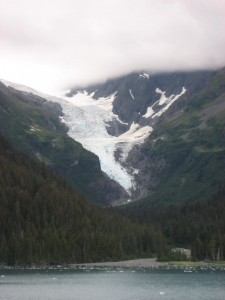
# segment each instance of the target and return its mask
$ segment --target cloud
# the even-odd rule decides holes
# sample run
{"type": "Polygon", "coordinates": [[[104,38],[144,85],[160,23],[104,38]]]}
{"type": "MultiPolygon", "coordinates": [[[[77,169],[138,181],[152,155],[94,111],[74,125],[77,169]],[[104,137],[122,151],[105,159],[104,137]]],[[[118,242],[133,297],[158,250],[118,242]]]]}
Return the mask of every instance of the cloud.
{"type": "Polygon", "coordinates": [[[63,88],[76,85],[83,85],[104,80],[134,71],[147,70],[154,72],[180,70],[190,70],[222,67],[225,63],[225,37],[224,33],[225,23],[224,13],[225,9],[225,0],[219,0],[88,0],[0,0],[0,77],[32,86],[43,91],[54,92],[63,88]]]}

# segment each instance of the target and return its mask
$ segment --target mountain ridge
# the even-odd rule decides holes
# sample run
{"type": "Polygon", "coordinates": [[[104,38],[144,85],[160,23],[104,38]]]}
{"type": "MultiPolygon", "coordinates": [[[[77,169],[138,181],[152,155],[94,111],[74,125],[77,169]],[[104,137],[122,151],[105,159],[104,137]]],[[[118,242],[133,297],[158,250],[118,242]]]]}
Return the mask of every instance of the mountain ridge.
{"type": "Polygon", "coordinates": [[[36,91],[25,87],[19,87],[27,90],[25,91],[19,91],[11,87],[7,87],[0,82],[0,116],[1,134],[8,139],[19,149],[29,155],[44,162],[56,172],[66,178],[79,192],[83,193],[93,200],[106,205],[112,201],[112,199],[117,200],[126,196],[126,194],[118,184],[109,179],[106,175],[101,172],[99,160],[97,156],[85,150],[81,144],[69,138],[67,135],[68,128],[61,122],[62,112],[61,106],[58,103],[49,101],[38,95],[35,95],[36,91]]]}
{"type": "MultiPolygon", "coordinates": [[[[199,142],[202,132],[205,137],[204,144],[207,139],[207,134],[213,131],[219,145],[218,139],[222,139],[222,132],[215,129],[224,126],[221,115],[224,110],[224,68],[218,71],[202,71],[159,74],[135,73],[82,89],[71,89],[70,93],[62,99],[53,97],[52,99],[60,104],[62,108],[61,122],[69,128],[68,133],[74,140],[78,140],[87,149],[97,154],[100,159],[101,169],[118,182],[126,189],[129,195],[124,195],[123,200],[116,200],[118,194],[109,202],[117,205],[146,197],[147,201],[157,203],[157,198],[165,198],[164,202],[170,203],[171,197],[168,193],[169,185],[176,190],[177,186],[171,183],[178,175],[183,178],[181,186],[185,186],[186,177],[182,175],[185,171],[188,157],[196,163],[205,155],[205,165],[209,166],[210,154],[213,161],[211,169],[217,166],[217,156],[220,152],[203,149],[199,142]],[[163,189],[168,192],[162,194],[163,189]],[[181,149],[186,149],[183,154],[181,149]],[[216,118],[212,122],[210,118],[216,118]]],[[[218,182],[216,186],[224,179],[221,171],[221,180],[217,177],[218,182]]],[[[202,166],[201,171],[204,175],[207,168],[202,166]]],[[[201,190],[210,179],[205,177],[206,182],[202,186],[201,190]]],[[[188,200],[186,196],[181,193],[180,197],[188,200]]],[[[199,172],[197,168],[192,170],[195,174],[199,172]]],[[[98,189],[99,182],[92,187],[98,189]]],[[[221,164],[218,169],[223,166],[223,158],[221,164]]]]}
{"type": "MultiPolygon", "coordinates": [[[[135,174],[132,174],[136,183],[136,190],[132,191],[133,199],[139,199],[145,197],[153,192],[157,186],[161,184],[160,174],[167,165],[166,160],[162,157],[156,159],[148,153],[146,144],[154,143],[155,130],[163,124],[174,120],[174,122],[187,118],[188,112],[193,103],[198,101],[198,99],[204,91],[209,86],[213,89],[212,83],[219,74],[223,74],[223,69],[216,71],[209,71],[179,72],[160,74],[135,73],[115,79],[106,81],[105,83],[88,87],[82,90],[78,88],[72,89],[68,95],[72,99],[76,99],[76,95],[83,92],[87,93],[97,102],[103,97],[107,97],[112,93],[116,93],[112,111],[118,116],[120,121],[126,124],[122,126],[117,121],[108,123],[107,132],[113,136],[119,136],[130,130],[134,124],[141,127],[148,126],[152,127],[152,133],[144,139],[142,144],[135,143],[130,151],[128,151],[126,160],[121,159],[121,150],[119,146],[114,152],[114,156],[121,165],[129,170],[137,170],[135,174]]],[[[166,138],[166,125],[165,128],[165,135],[162,133],[157,139],[162,139],[166,138]]],[[[209,106],[208,111],[215,110],[209,106]]],[[[196,122],[200,116],[195,116],[196,122]]],[[[194,123],[188,127],[194,128],[194,123]]],[[[212,102],[216,99],[212,97],[212,102]]],[[[222,109],[224,104],[220,104],[222,109]]],[[[200,113],[204,114],[204,110],[200,113]]],[[[218,105],[215,104],[218,110],[218,105]]]]}
{"type": "MultiPolygon", "coordinates": [[[[1,180],[1,233],[0,262],[11,264],[30,263],[59,263],[78,262],[114,259],[133,256],[138,257],[158,254],[159,260],[182,259],[183,256],[171,254],[169,250],[173,245],[191,248],[193,260],[211,259],[215,260],[224,259],[224,192],[225,146],[224,142],[225,124],[225,81],[224,72],[219,72],[202,91],[187,101],[179,102],[159,118],[154,130],[142,145],[135,146],[130,152],[128,156],[133,166],[142,164],[141,169],[145,178],[147,197],[142,200],[123,206],[126,219],[122,219],[113,209],[100,210],[94,205],[89,205],[84,198],[73,194],[72,188],[64,189],[68,184],[59,182],[55,175],[49,173],[45,166],[37,163],[32,164],[28,158],[12,149],[10,145],[0,138],[1,180]],[[149,189],[148,175],[153,186],[149,189]],[[134,221],[133,225],[126,217],[134,221]]],[[[51,118],[48,114],[49,104],[42,110],[42,101],[36,96],[24,97],[23,93],[7,90],[9,94],[15,93],[18,107],[8,104],[14,100],[2,95],[2,89],[6,88],[0,84],[0,102],[1,122],[12,128],[10,138],[16,137],[23,125],[32,134],[37,134],[37,144],[46,147],[51,136],[42,134],[47,132],[41,130],[41,124],[64,133],[66,124],[54,122],[54,112],[51,118]],[[24,118],[19,114],[23,101],[30,103],[31,97],[41,112],[45,112],[42,117],[35,109],[35,115],[41,118],[38,123],[27,123],[27,120],[34,120],[32,111],[25,110],[24,118]]],[[[63,146],[58,158],[64,163],[65,148],[63,146]]],[[[52,103],[49,108],[61,111],[60,105],[52,103]]],[[[11,130],[3,126],[6,136],[11,130]]],[[[17,142],[21,143],[22,134],[17,142]]]]}

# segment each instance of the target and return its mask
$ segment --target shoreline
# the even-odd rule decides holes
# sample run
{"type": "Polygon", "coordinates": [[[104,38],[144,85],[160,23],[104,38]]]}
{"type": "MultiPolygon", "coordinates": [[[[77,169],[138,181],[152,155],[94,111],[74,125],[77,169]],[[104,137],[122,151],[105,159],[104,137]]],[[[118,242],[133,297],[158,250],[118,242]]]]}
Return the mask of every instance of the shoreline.
{"type": "Polygon", "coordinates": [[[121,261],[109,262],[80,263],[70,264],[57,264],[53,265],[43,264],[36,264],[38,263],[19,265],[12,265],[0,264],[0,269],[59,269],[63,268],[66,269],[81,269],[79,270],[90,268],[90,269],[99,268],[119,268],[150,269],[155,269],[186,268],[210,268],[221,269],[225,270],[225,261],[220,261],[216,262],[210,261],[200,261],[196,262],[190,261],[176,261],[160,262],[155,258],[140,258],[142,259],[125,260],[121,261]]]}
{"type": "Polygon", "coordinates": [[[84,268],[95,268],[93,267],[100,268],[108,267],[111,268],[151,268],[155,269],[162,268],[193,268],[197,267],[208,268],[220,268],[225,269],[225,261],[221,262],[207,262],[201,261],[197,262],[189,261],[176,261],[160,262],[155,258],[148,258],[144,259],[138,259],[121,261],[111,262],[102,262],[88,263],[76,264],[72,265],[73,267],[84,268]]]}
{"type": "Polygon", "coordinates": [[[131,268],[144,268],[157,267],[166,266],[167,263],[158,262],[156,259],[157,258],[147,258],[145,259],[137,259],[120,261],[110,262],[102,262],[88,263],[84,263],[75,265],[73,266],[84,267],[112,267],[131,268]]]}

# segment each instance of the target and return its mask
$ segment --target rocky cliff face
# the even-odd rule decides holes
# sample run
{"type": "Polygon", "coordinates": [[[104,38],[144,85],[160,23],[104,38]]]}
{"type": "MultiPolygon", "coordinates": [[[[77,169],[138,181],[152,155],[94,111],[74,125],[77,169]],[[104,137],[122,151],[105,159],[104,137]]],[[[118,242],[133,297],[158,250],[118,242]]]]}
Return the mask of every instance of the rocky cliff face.
{"type": "MultiPolygon", "coordinates": [[[[121,184],[130,195],[130,199],[138,199],[148,195],[160,183],[161,179],[157,176],[166,165],[166,161],[161,157],[155,160],[148,151],[146,155],[145,146],[146,142],[151,138],[151,134],[158,126],[158,124],[175,119],[183,115],[186,107],[191,99],[209,84],[216,72],[205,72],[174,73],[153,75],[145,72],[131,74],[120,78],[109,80],[105,83],[84,88],[71,89],[70,93],[67,95],[75,105],[81,105],[85,113],[87,110],[87,102],[84,98],[79,100],[79,95],[86,95],[92,103],[99,107],[108,101],[107,99],[111,97],[111,108],[107,111],[108,116],[113,113],[113,118],[102,118],[102,124],[106,131],[103,136],[107,138],[107,142],[115,145],[110,151],[108,146],[101,144],[103,150],[105,146],[105,151],[98,151],[86,144],[89,150],[96,153],[102,161],[103,168],[106,173],[121,184]],[[120,166],[126,174],[126,176],[119,176],[114,165],[120,166]],[[130,183],[124,185],[125,177],[130,183]]],[[[96,144],[101,138],[101,134],[96,139],[96,144]]],[[[86,141],[78,140],[85,146],[86,141]]],[[[164,139],[163,135],[159,138],[164,139]]]]}
{"type": "Polygon", "coordinates": [[[115,93],[116,93],[115,101],[113,103],[113,112],[119,116],[120,120],[131,125],[133,122],[138,123],[143,123],[146,119],[142,117],[146,115],[148,108],[155,104],[154,109],[157,112],[164,107],[163,99],[167,98],[168,102],[167,103],[182,93],[184,87],[186,91],[182,95],[182,100],[186,100],[191,97],[205,87],[215,73],[210,71],[209,72],[203,71],[202,72],[176,73],[172,73],[153,75],[144,72],[142,73],[135,73],[115,79],[109,80],[105,84],[96,85],[80,89],[81,88],[71,89],[67,96],[71,97],[77,94],[78,91],[85,91],[89,94],[93,93],[93,99],[97,100],[102,97],[106,98],[115,93]],[[161,102],[156,103],[161,97],[161,102]]]}

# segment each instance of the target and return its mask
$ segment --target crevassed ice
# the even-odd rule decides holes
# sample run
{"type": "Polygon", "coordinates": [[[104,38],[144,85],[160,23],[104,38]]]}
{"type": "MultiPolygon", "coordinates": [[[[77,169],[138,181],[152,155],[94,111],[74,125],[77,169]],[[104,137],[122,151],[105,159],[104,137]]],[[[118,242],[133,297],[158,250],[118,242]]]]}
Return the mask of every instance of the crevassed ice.
{"type": "Polygon", "coordinates": [[[137,124],[133,123],[128,131],[117,137],[109,135],[106,129],[107,122],[114,120],[122,123],[118,116],[113,113],[113,103],[116,93],[106,98],[93,99],[93,93],[91,96],[86,92],[80,92],[71,98],[65,98],[60,104],[62,105],[64,114],[63,121],[68,125],[69,129],[68,134],[77,141],[81,142],[84,148],[94,153],[99,157],[102,171],[104,171],[108,176],[116,181],[130,194],[132,189],[136,187],[133,174],[124,168],[119,161],[116,161],[114,157],[114,152],[119,148],[121,152],[121,161],[124,161],[135,143],[141,143],[148,137],[152,130],[150,126],[141,127],[137,124]]]}
{"type": "Polygon", "coordinates": [[[142,128],[136,124],[132,124],[131,128],[125,133],[118,137],[114,137],[108,134],[106,128],[108,122],[115,119],[120,122],[123,123],[112,111],[113,107],[112,104],[115,98],[115,93],[109,97],[96,100],[92,98],[94,94],[88,95],[88,92],[78,93],[72,98],[62,97],[57,97],[45,94],[29,87],[4,80],[0,80],[7,86],[10,86],[18,90],[34,94],[50,101],[57,102],[62,106],[64,116],[62,117],[62,121],[66,123],[69,128],[68,134],[74,139],[82,144],[84,148],[96,154],[100,160],[101,168],[108,176],[116,181],[130,194],[132,189],[135,189],[136,185],[134,179],[134,174],[138,174],[138,170],[132,170],[129,172],[122,166],[120,162],[116,161],[114,157],[114,152],[119,148],[121,151],[121,161],[124,161],[135,143],[142,143],[152,130],[152,128],[148,126],[142,128]]]}
{"type": "MultiPolygon", "coordinates": [[[[129,171],[123,167],[119,161],[116,161],[114,157],[114,153],[118,148],[121,153],[120,161],[125,161],[129,152],[132,148],[134,144],[141,143],[149,136],[153,128],[149,126],[140,127],[138,124],[133,123],[126,132],[117,137],[109,135],[106,130],[107,122],[114,120],[123,123],[116,114],[112,113],[113,107],[113,103],[116,93],[106,98],[93,99],[94,92],[90,95],[86,92],[77,93],[73,98],[61,97],[61,98],[44,94],[31,88],[4,80],[0,80],[7,86],[10,86],[16,89],[37,95],[51,101],[61,104],[64,115],[62,119],[67,125],[70,128],[68,134],[74,139],[82,144],[84,148],[94,153],[99,157],[101,165],[101,169],[111,178],[118,182],[131,195],[131,190],[136,188],[134,177],[134,175],[138,173],[137,169],[132,169],[129,171]]],[[[152,106],[148,108],[146,114],[142,116],[146,118],[150,117],[153,118],[162,114],[183,94],[187,91],[183,86],[181,93],[177,95],[172,95],[167,98],[164,92],[157,88],[155,91],[161,95],[160,99],[155,102],[152,106]],[[153,108],[156,104],[163,105],[162,109],[156,113],[153,108]]],[[[149,75],[144,73],[139,76],[149,79],[149,75]]],[[[132,98],[132,92],[130,89],[130,93],[132,98]]]]}

